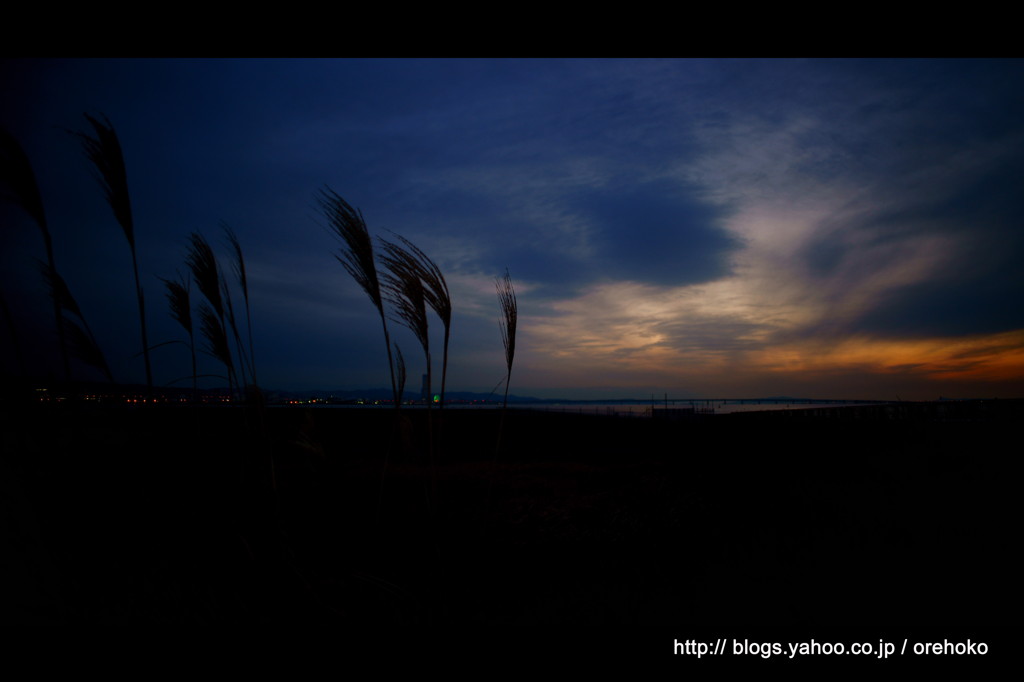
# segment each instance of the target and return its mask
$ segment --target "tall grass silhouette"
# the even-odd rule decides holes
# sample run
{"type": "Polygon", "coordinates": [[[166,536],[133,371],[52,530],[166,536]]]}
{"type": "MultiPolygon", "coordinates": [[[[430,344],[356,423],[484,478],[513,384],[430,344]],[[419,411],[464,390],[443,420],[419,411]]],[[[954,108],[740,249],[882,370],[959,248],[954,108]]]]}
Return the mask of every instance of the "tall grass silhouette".
{"type": "Polygon", "coordinates": [[[191,293],[190,280],[179,275],[177,280],[162,279],[167,289],[166,293],[172,317],[181,325],[188,335],[188,343],[190,352],[192,369],[191,373],[193,394],[193,401],[198,400],[198,383],[197,362],[194,329],[191,310],[191,293]]]}
{"type": "Polygon", "coordinates": [[[451,297],[445,278],[439,267],[420,249],[407,239],[399,235],[395,235],[401,244],[396,244],[385,239],[381,240],[384,251],[382,259],[390,270],[404,277],[414,277],[419,279],[423,286],[423,293],[426,303],[435,313],[441,321],[444,328],[440,406],[443,410],[445,400],[446,380],[452,311],[451,297]]]}
{"type": "Polygon", "coordinates": [[[230,392],[234,393],[236,382],[235,367],[231,355],[227,331],[226,315],[221,274],[213,249],[202,235],[194,232],[190,237],[190,245],[185,261],[200,292],[206,299],[199,306],[200,331],[205,342],[205,352],[225,365],[230,392]]]}
{"type": "Polygon", "coordinates": [[[72,354],[85,363],[101,371],[112,384],[114,380],[110,368],[79,306],[63,278],[46,263],[39,262],[39,268],[47,283],[49,294],[61,310],[77,318],[81,325],[62,311],[61,322],[72,354]]]}
{"type": "MultiPolygon", "coordinates": [[[[405,361],[399,345],[394,344],[395,357],[396,395],[399,405],[402,400],[407,377],[405,361]]],[[[385,452],[385,457],[384,464],[381,471],[381,475],[375,520],[379,524],[383,505],[385,483],[390,457],[390,446],[385,452]]],[[[396,418],[395,428],[392,435],[400,428],[398,417],[400,413],[396,411],[394,414],[396,418]]]]}
{"type": "Polygon", "coordinates": [[[95,167],[97,179],[114,214],[125,235],[130,247],[139,314],[141,337],[148,391],[152,393],[153,384],[152,371],[145,318],[145,307],[143,291],[139,277],[134,226],[127,182],[127,174],[120,141],[115,130],[105,116],[103,121],[85,114],[94,131],[93,135],[81,132],[72,133],[79,138],[86,156],[95,167]]]}
{"type": "Polygon", "coordinates": [[[166,288],[166,295],[171,315],[188,333],[192,363],[193,399],[198,397],[197,379],[201,376],[222,376],[218,375],[199,375],[197,371],[196,336],[196,323],[192,309],[197,308],[198,331],[204,342],[204,351],[222,363],[227,371],[226,377],[231,395],[259,401],[262,394],[257,386],[255,364],[252,357],[253,341],[249,295],[244,258],[239,240],[227,224],[222,224],[233,256],[232,266],[241,287],[245,308],[249,353],[246,353],[232,304],[231,288],[213,249],[202,233],[194,232],[190,235],[185,263],[203,299],[198,305],[193,305],[190,280],[179,275],[177,280],[162,279],[166,288]],[[230,348],[232,338],[235,346],[234,356],[230,348]]]}
{"type": "Polygon", "coordinates": [[[229,389],[233,394],[236,383],[235,369],[230,352],[227,333],[222,320],[216,314],[207,302],[202,302],[199,309],[200,329],[206,344],[205,349],[208,354],[223,363],[227,371],[227,378],[229,382],[229,389]]]}
{"type": "Polygon", "coordinates": [[[231,336],[234,340],[237,360],[236,371],[236,377],[238,384],[238,392],[239,398],[244,397],[250,384],[247,372],[247,363],[237,322],[227,279],[221,274],[221,282],[222,298],[225,304],[226,318],[231,331],[231,336]]]}
{"type": "Polygon", "coordinates": [[[381,476],[381,483],[377,514],[378,522],[383,502],[384,487],[389,467],[391,450],[400,427],[398,418],[405,381],[405,363],[396,344],[395,349],[398,354],[398,368],[392,355],[390,334],[384,309],[384,297],[377,269],[373,242],[361,212],[350,205],[330,187],[325,186],[316,193],[316,201],[328,224],[330,231],[342,242],[340,253],[334,255],[337,260],[369,297],[379,316],[383,332],[392,391],[395,418],[389,443],[385,453],[381,476]]]}
{"type": "Polygon", "coordinates": [[[495,450],[495,464],[497,459],[500,448],[506,412],[511,374],[514,360],[518,312],[516,294],[507,268],[503,279],[496,279],[495,284],[502,316],[499,324],[505,355],[506,367],[505,390],[501,417],[499,423],[498,437],[495,450]]]}
{"type": "Polygon", "coordinates": [[[393,320],[409,329],[418,340],[423,350],[426,366],[426,377],[428,437],[428,450],[430,459],[433,464],[433,427],[431,415],[431,390],[432,368],[425,288],[416,270],[405,266],[407,259],[412,257],[395,244],[385,243],[385,252],[380,259],[390,270],[383,275],[383,291],[394,312],[393,320]]]}
{"type": "MultiPolygon", "coordinates": [[[[47,222],[41,195],[34,172],[27,156],[17,139],[4,129],[0,127],[0,194],[3,198],[21,207],[33,220],[39,228],[44,241],[49,275],[56,278],[57,269],[55,262],[52,237],[47,222]]],[[[60,302],[57,298],[52,298],[53,312],[65,382],[70,380],[70,365],[68,347],[60,302]]]]}
{"type": "Polygon", "coordinates": [[[382,278],[384,295],[392,307],[395,315],[392,319],[412,331],[423,349],[426,361],[428,410],[430,406],[432,371],[429,336],[429,327],[426,310],[428,293],[424,285],[416,259],[402,247],[394,243],[382,239],[383,252],[379,259],[387,269],[382,278]]]}
{"type": "Polygon", "coordinates": [[[518,312],[516,294],[507,268],[503,280],[496,280],[496,289],[502,314],[502,318],[499,323],[504,350],[507,370],[505,385],[505,394],[503,408],[507,408],[508,393],[515,352],[517,322],[518,312]]]}
{"type": "MultiPolygon", "coordinates": [[[[381,239],[383,250],[382,261],[398,279],[418,282],[417,287],[421,289],[424,301],[435,313],[441,321],[444,328],[442,374],[439,408],[443,411],[446,400],[446,381],[452,309],[450,293],[445,279],[439,267],[420,249],[407,239],[399,235],[395,235],[399,243],[381,239]]],[[[428,429],[430,440],[430,452],[433,461],[435,447],[433,422],[429,412],[433,402],[431,358],[427,350],[427,387],[428,429]]],[[[439,451],[443,444],[443,434],[444,428],[442,411],[438,426],[436,447],[439,451]]],[[[426,329],[425,318],[423,324],[426,329]]]]}
{"type": "Polygon", "coordinates": [[[395,343],[396,381],[397,395],[399,402],[402,400],[407,376],[406,371],[406,367],[400,347],[395,343]]]}
{"type": "Polygon", "coordinates": [[[351,206],[339,195],[326,185],[316,196],[316,200],[328,223],[330,229],[342,242],[341,252],[335,256],[349,274],[368,296],[379,314],[383,331],[395,408],[399,409],[400,403],[397,388],[394,363],[392,356],[390,336],[387,325],[382,292],[377,270],[372,240],[361,212],[351,206]]]}
{"type": "Polygon", "coordinates": [[[247,277],[243,252],[239,241],[235,233],[226,223],[222,223],[222,227],[226,234],[234,256],[232,267],[238,280],[242,293],[245,306],[247,333],[249,349],[248,361],[251,383],[258,388],[253,341],[251,311],[247,277]]]}

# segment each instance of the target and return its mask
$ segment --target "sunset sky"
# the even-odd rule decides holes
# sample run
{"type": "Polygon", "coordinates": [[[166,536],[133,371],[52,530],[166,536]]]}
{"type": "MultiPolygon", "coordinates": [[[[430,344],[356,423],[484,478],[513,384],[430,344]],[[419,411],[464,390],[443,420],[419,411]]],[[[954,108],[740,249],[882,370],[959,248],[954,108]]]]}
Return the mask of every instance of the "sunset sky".
{"type": "MultiPolygon", "coordinates": [[[[373,235],[402,234],[430,255],[445,273],[454,301],[448,390],[492,391],[505,374],[494,280],[508,268],[517,289],[520,317],[511,393],[543,397],[760,397],[911,399],[1024,396],[1024,61],[955,60],[549,59],[125,60],[7,60],[0,63],[0,124],[21,142],[35,170],[55,244],[56,260],[119,381],[144,381],[129,247],[71,130],[88,131],[84,113],[107,116],[119,134],[127,166],[151,345],[185,337],[168,312],[162,281],[182,271],[189,233],[199,231],[220,248],[224,220],[242,241],[250,281],[258,372],[263,386],[282,389],[377,388],[389,385],[379,318],[369,300],[334,258],[339,248],[316,207],[315,192],[327,185],[361,210],[373,235]]],[[[0,283],[35,374],[58,373],[55,333],[36,259],[46,258],[39,231],[19,208],[4,203],[0,283]]],[[[186,346],[175,344],[153,350],[155,384],[165,384],[191,373],[186,346]]],[[[393,325],[413,378],[423,371],[422,352],[411,334],[393,325]]],[[[435,372],[439,373],[441,328],[433,316],[435,372]]],[[[17,371],[4,329],[4,372],[17,371]]],[[[98,372],[76,363],[75,376],[98,380],[98,372]]],[[[216,361],[204,356],[201,370],[217,372],[216,361]]]]}

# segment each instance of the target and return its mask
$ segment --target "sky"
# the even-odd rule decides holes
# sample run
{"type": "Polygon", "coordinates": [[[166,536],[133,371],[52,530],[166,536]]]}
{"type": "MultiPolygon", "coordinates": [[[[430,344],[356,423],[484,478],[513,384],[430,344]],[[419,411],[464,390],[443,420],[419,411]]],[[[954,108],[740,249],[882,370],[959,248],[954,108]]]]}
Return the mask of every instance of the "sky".
{"type": "MultiPolygon", "coordinates": [[[[928,400],[1024,396],[1024,60],[717,59],[33,59],[0,61],[0,124],[22,144],[35,172],[53,239],[56,262],[119,382],[145,382],[129,246],[72,131],[91,131],[84,114],[107,117],[119,136],[127,169],[150,346],[188,338],[169,313],[162,279],[184,274],[189,235],[198,231],[215,247],[231,277],[223,222],[238,234],[248,271],[257,376],[264,387],[290,390],[382,388],[390,383],[378,311],[336,259],[341,247],[316,203],[317,191],[328,187],[361,211],[373,236],[408,238],[434,260],[447,278],[453,305],[448,390],[492,392],[506,376],[495,281],[507,268],[515,287],[520,315],[510,393],[550,398],[759,397],[928,400]]],[[[19,207],[0,204],[3,232],[0,283],[31,374],[59,374],[52,311],[36,261],[46,256],[38,228],[19,207]]],[[[186,344],[167,343],[151,350],[155,385],[187,385],[191,367],[186,344]]],[[[413,391],[426,362],[414,335],[391,322],[392,336],[404,352],[413,391]]],[[[440,373],[441,324],[430,316],[434,376],[440,373]]],[[[3,372],[18,372],[11,333],[5,329],[3,372]]],[[[100,380],[99,372],[77,361],[74,376],[100,380]]],[[[200,355],[200,373],[221,372],[214,358],[200,355]]]]}

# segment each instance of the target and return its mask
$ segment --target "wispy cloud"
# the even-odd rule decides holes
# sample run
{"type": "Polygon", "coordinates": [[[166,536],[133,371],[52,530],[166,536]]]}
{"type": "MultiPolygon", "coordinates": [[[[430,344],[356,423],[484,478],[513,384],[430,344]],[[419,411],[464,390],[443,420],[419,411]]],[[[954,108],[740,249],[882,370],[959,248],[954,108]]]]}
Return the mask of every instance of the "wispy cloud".
{"type": "MultiPolygon", "coordinates": [[[[269,379],[275,359],[289,372],[336,385],[376,378],[378,339],[369,308],[330,255],[335,246],[316,222],[313,191],[327,182],[363,211],[373,235],[401,234],[420,246],[443,270],[453,293],[452,386],[487,384],[502,360],[492,280],[508,266],[516,285],[521,318],[516,362],[523,387],[648,386],[705,391],[809,389],[809,377],[850,373],[890,379],[885,391],[910,378],[933,382],[1017,376],[1018,330],[1024,329],[1024,271],[1018,265],[1024,245],[1024,205],[1019,188],[1024,171],[1024,70],[1020,61],[923,60],[55,60],[18,86],[34,100],[12,119],[26,137],[51,201],[58,249],[105,258],[109,243],[85,243],[76,225],[107,219],[79,158],[45,137],[86,110],[100,110],[121,122],[127,157],[136,159],[140,254],[158,276],[173,276],[186,234],[224,219],[237,226],[251,272],[257,332],[277,354],[261,354],[269,379]]],[[[116,299],[115,277],[76,269],[75,259],[64,258],[83,306],[116,299]]],[[[95,322],[101,343],[117,338],[116,321],[98,313],[95,322]]],[[[134,351],[113,348],[112,363],[134,351]]]]}
{"type": "MultiPolygon", "coordinates": [[[[900,133],[929,112],[906,106],[887,106],[894,93],[879,91],[846,110],[834,104],[818,108],[770,106],[759,114],[737,113],[694,124],[703,152],[675,163],[675,177],[697,197],[721,209],[713,225],[728,235],[727,266],[718,278],[686,286],[607,278],[576,296],[551,302],[552,315],[524,325],[526,345],[553,370],[660,372],[682,383],[713,372],[901,371],[932,379],[1020,377],[1016,336],[935,337],[923,340],[859,328],[872,313],[915,287],[956,279],[959,272],[979,265],[968,261],[1002,226],[965,220],[979,209],[956,201],[981,179],[1012,162],[1024,148],[1017,130],[965,145],[951,135],[938,145],[924,146],[919,139],[901,140],[900,133]],[[963,352],[982,360],[967,362],[963,352]],[[848,127],[857,120],[856,136],[848,127]]],[[[678,251],[665,250],[662,259],[679,258],[678,251]]],[[[1006,203],[1008,197],[993,193],[994,201],[1006,203]]],[[[648,260],[645,267],[654,271],[659,265],[648,260]]]]}

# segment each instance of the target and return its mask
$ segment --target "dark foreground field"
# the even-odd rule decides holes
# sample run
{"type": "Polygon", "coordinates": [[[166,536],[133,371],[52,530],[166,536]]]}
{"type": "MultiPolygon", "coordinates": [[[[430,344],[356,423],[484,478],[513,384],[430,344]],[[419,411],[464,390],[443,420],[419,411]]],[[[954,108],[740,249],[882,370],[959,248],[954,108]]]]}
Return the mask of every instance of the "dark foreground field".
{"type": "Polygon", "coordinates": [[[3,410],[1,612],[7,623],[282,622],[353,624],[882,625],[1008,625],[1019,621],[1018,573],[1021,403],[1007,401],[860,413],[729,415],[680,422],[509,411],[495,459],[500,412],[447,410],[433,430],[440,443],[433,468],[426,445],[426,412],[416,412],[396,433],[388,410],[269,408],[262,417],[239,408],[117,409],[70,405],[3,410]],[[268,475],[271,455],[275,465],[277,496],[268,475]]]}

